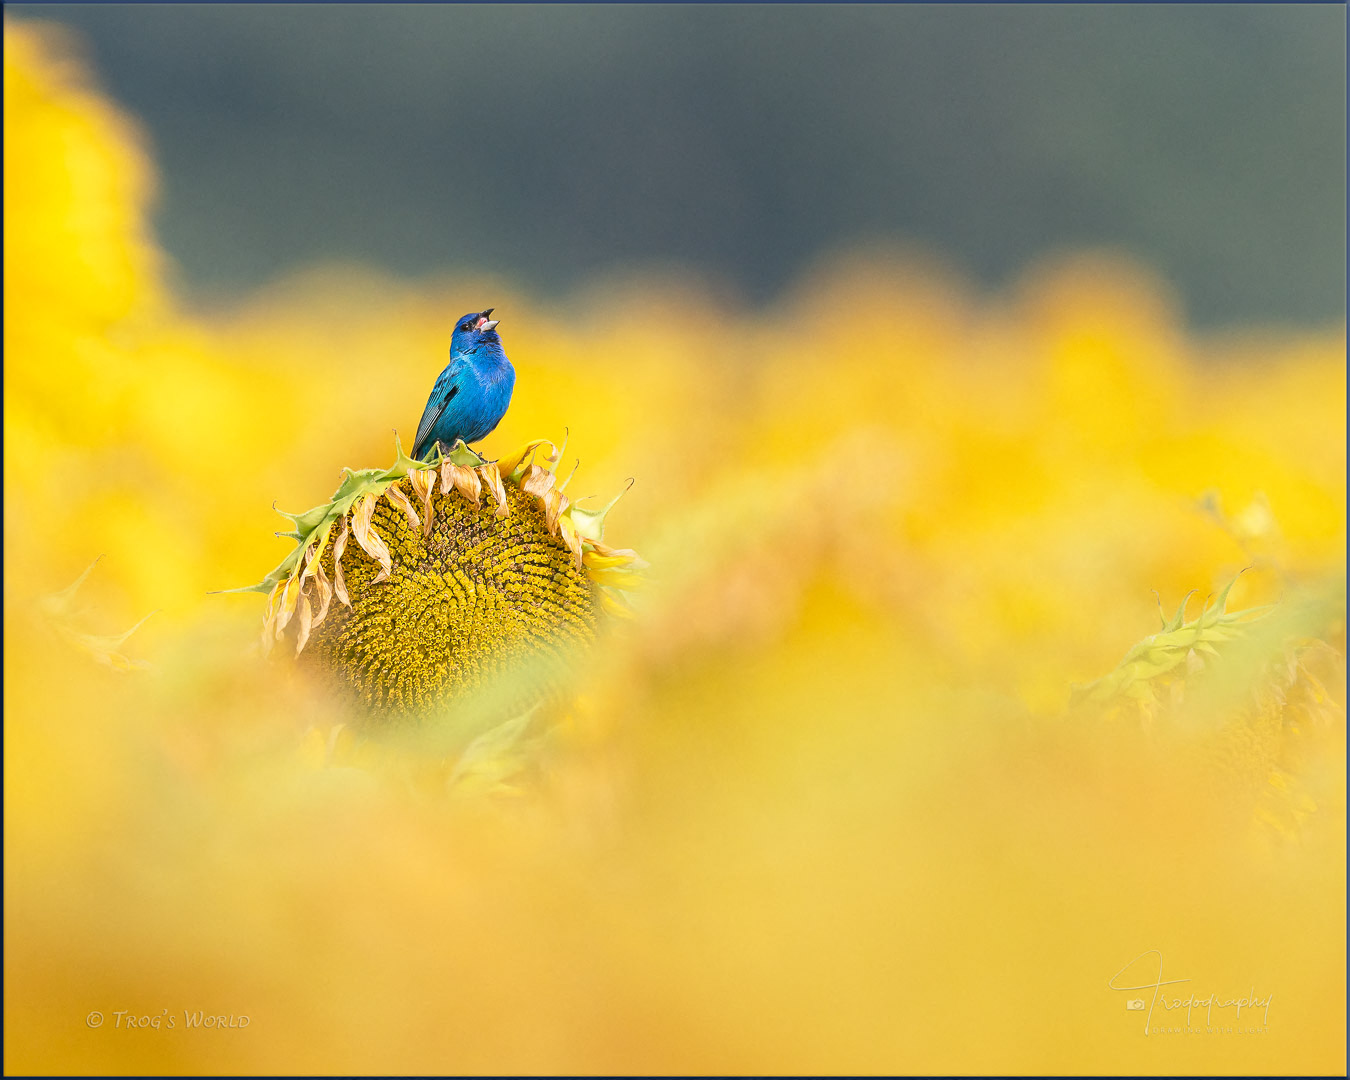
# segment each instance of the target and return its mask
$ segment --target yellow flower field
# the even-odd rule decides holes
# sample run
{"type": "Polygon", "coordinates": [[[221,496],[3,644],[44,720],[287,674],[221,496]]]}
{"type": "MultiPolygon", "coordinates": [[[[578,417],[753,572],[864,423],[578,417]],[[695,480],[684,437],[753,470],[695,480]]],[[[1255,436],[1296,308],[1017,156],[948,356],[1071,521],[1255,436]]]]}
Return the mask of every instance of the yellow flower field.
{"type": "Polygon", "coordinates": [[[1195,335],[1163,282],[1119,252],[1086,252],[1033,266],[1005,295],[982,295],[927,258],[839,256],[770,309],[739,307],[693,281],[591,280],[567,304],[542,302],[497,279],[396,280],[361,266],[318,266],[216,311],[188,306],[148,223],[156,166],[135,121],[108,100],[55,26],[5,20],[5,1067],[14,1073],[947,1072],[1337,1073],[1345,1070],[1345,326],[1195,335]],[[384,467],[410,438],[458,312],[492,303],[519,375],[511,411],[482,448],[490,456],[567,433],[568,496],[626,494],[609,515],[607,539],[650,563],[630,619],[613,621],[530,769],[451,788],[422,756],[363,753],[331,694],[281,651],[261,656],[264,596],[207,594],[257,582],[294,547],[272,505],[299,512],[330,497],[343,467],[384,467]]]}

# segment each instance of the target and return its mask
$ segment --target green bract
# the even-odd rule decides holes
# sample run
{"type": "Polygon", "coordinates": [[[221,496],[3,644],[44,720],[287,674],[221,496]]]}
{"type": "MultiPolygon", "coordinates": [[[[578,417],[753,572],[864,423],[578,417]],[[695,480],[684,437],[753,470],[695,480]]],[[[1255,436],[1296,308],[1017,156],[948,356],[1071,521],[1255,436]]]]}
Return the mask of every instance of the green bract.
{"type": "Polygon", "coordinates": [[[1162,630],[1134,645],[1115,670],[1103,677],[1077,689],[1076,696],[1079,701],[1104,702],[1121,695],[1143,701],[1153,701],[1155,696],[1154,680],[1187,663],[1202,663],[1201,656],[1218,657],[1217,645],[1240,637],[1242,626],[1266,615],[1273,609],[1273,604],[1230,613],[1225,610],[1228,597],[1238,578],[1234,579],[1206,605],[1199,616],[1190,622],[1184,621],[1187,604],[1194,591],[1188,593],[1171,619],[1166,618],[1159,603],[1162,630]]]}

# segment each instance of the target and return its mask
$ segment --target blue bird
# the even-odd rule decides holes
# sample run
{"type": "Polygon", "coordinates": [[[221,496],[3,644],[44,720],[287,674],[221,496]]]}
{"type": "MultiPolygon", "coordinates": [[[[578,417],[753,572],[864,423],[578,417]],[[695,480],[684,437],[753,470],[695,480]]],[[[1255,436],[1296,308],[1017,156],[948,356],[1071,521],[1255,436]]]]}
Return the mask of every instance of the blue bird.
{"type": "Polygon", "coordinates": [[[467,445],[482,439],[498,425],[508,408],[514,387],[515,373],[496,331],[498,321],[489,319],[493,308],[462,316],[452,334],[449,363],[436,379],[417,429],[412,458],[420,461],[439,441],[448,449],[460,438],[467,445]]]}

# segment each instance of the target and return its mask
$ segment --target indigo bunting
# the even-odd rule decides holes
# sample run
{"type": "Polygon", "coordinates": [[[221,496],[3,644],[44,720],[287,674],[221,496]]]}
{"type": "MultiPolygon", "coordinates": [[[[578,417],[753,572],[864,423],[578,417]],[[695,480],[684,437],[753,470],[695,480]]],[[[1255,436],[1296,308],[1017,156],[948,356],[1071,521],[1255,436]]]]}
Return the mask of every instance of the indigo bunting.
{"type": "Polygon", "coordinates": [[[466,314],[458,322],[451,338],[450,362],[437,377],[418,427],[412,457],[420,461],[439,441],[449,448],[460,438],[467,445],[483,438],[497,426],[509,406],[515,379],[514,369],[506,355],[496,329],[498,321],[489,319],[493,308],[481,312],[466,314]]]}

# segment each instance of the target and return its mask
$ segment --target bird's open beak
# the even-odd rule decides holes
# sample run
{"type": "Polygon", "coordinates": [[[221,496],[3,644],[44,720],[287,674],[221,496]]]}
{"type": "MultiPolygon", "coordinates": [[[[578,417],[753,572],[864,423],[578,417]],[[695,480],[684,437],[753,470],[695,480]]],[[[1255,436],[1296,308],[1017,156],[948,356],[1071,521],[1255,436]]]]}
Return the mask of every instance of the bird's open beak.
{"type": "Polygon", "coordinates": [[[489,308],[485,310],[478,316],[477,325],[477,329],[481,332],[486,332],[495,329],[499,324],[499,320],[491,320],[488,318],[494,309],[489,308]]]}

